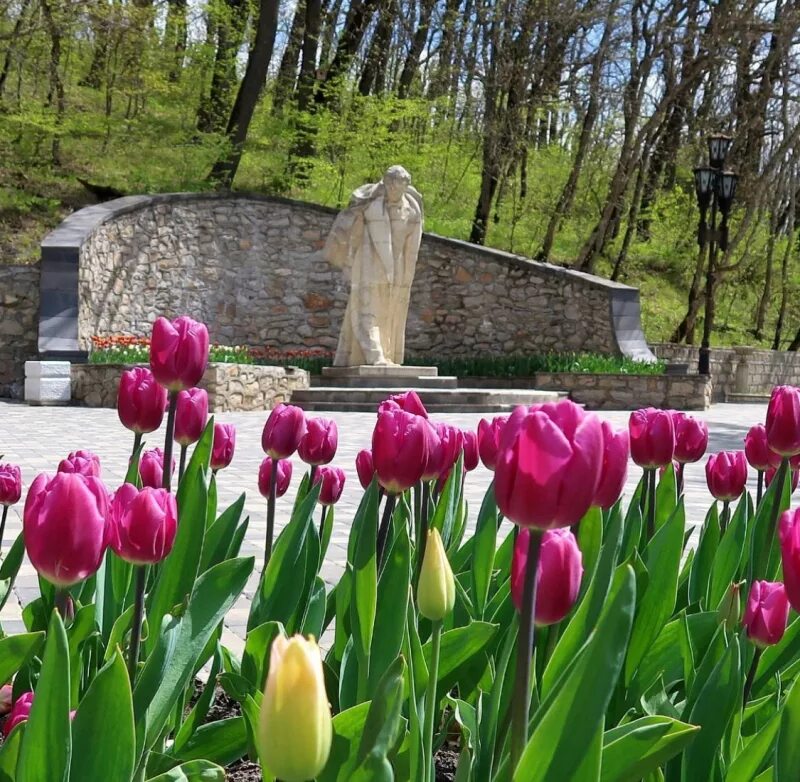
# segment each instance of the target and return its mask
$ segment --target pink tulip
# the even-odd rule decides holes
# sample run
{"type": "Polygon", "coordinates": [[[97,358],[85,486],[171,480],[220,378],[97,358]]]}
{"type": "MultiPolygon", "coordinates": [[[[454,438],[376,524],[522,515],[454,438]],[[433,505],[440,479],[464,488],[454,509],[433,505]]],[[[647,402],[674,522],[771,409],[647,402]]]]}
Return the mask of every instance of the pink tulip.
{"type": "Polygon", "coordinates": [[[592,504],[607,510],[615,504],[621,495],[626,482],[628,465],[629,447],[629,435],[627,430],[621,430],[615,431],[609,422],[603,420],[601,424],[604,445],[603,458],[600,481],[592,504]]]}
{"type": "Polygon", "coordinates": [[[705,422],[681,412],[673,412],[672,417],[675,433],[675,442],[674,459],[681,464],[692,463],[699,461],[705,453],[708,445],[708,428],[705,422]]]}
{"type": "Polygon", "coordinates": [[[744,490],[747,478],[747,463],[743,451],[723,452],[710,455],[706,465],[706,475],[709,492],[719,501],[729,501],[737,499],[744,490]]]}
{"type": "Polygon", "coordinates": [[[117,399],[117,410],[121,423],[127,428],[139,434],[152,432],[158,429],[162,422],[167,401],[167,390],[158,383],[150,370],[144,367],[135,367],[123,372],[120,380],[117,399]]]}
{"type": "Polygon", "coordinates": [[[478,446],[480,458],[486,468],[493,472],[495,468],[500,437],[503,428],[508,420],[508,416],[500,416],[492,419],[491,423],[482,418],[478,425],[478,446]]]}
{"type": "Polygon", "coordinates": [[[755,469],[759,471],[766,471],[771,467],[775,467],[779,466],[781,459],[780,455],[774,452],[769,446],[767,440],[766,429],[763,424],[757,424],[750,428],[745,438],[745,453],[748,463],[755,469]]]}
{"type": "Polygon", "coordinates": [[[462,436],[464,460],[464,467],[466,471],[471,471],[477,468],[479,461],[477,433],[471,430],[462,430],[462,436]]]}
{"type": "Polygon", "coordinates": [[[600,479],[604,450],[602,427],[599,419],[568,400],[552,404],[537,405],[530,408],[518,407],[512,414],[503,430],[495,471],[495,490],[498,507],[505,517],[520,525],[547,529],[572,525],[580,520],[592,504],[600,479]]]}
{"type": "Polygon", "coordinates": [[[784,584],[788,598],[794,610],[800,612],[800,509],[786,510],[780,517],[778,529],[781,551],[784,584]]]}
{"type": "Polygon", "coordinates": [[[30,560],[40,575],[58,587],[68,587],[89,577],[99,568],[109,539],[107,520],[109,509],[108,493],[99,479],[76,473],[58,473],[52,479],[42,473],[35,479],[28,492],[23,513],[23,527],[25,546],[30,560]]]}
{"type": "Polygon", "coordinates": [[[19,466],[10,464],[0,464],[0,506],[10,506],[15,504],[20,500],[22,490],[21,471],[19,466]]]}
{"type": "MultiPolygon", "coordinates": [[[[278,461],[278,466],[276,480],[276,497],[282,497],[288,490],[291,480],[293,468],[291,461],[285,459],[278,461]]],[[[269,457],[265,457],[261,463],[259,470],[258,479],[259,491],[264,498],[269,498],[271,474],[273,460],[269,457]]]]}
{"type": "MultiPolygon", "coordinates": [[[[800,476],[797,469],[790,469],[789,472],[791,484],[791,494],[797,489],[800,476]]],[[[765,486],[769,487],[777,473],[777,467],[769,467],[765,473],[765,486]]]]}
{"type": "Polygon", "coordinates": [[[111,534],[110,545],[117,555],[124,560],[136,565],[155,564],[165,559],[172,549],[177,531],[177,504],[174,495],[162,488],[143,488],[140,492],[133,484],[126,483],[118,489],[111,504],[110,520],[111,534]]]}
{"type": "Polygon", "coordinates": [[[58,464],[57,472],[62,473],[74,473],[86,476],[99,478],[101,474],[101,467],[99,457],[93,453],[87,450],[81,450],[71,453],[58,464]]]}
{"type": "Polygon", "coordinates": [[[463,449],[463,434],[460,429],[445,423],[440,423],[435,425],[438,437],[438,448],[436,457],[437,469],[437,474],[440,480],[446,480],[463,449]]]}
{"type": "MultiPolygon", "coordinates": [[[[140,460],[139,471],[140,476],[143,487],[160,488],[163,486],[163,464],[164,454],[162,448],[155,448],[143,453],[140,460]]],[[[173,474],[175,470],[175,461],[173,457],[171,468],[173,474]]]]}
{"type": "Polygon", "coordinates": [[[189,388],[178,392],[175,419],[174,440],[182,446],[187,447],[199,440],[206,426],[208,417],[208,395],[205,390],[198,388],[189,388]]]}
{"type": "Polygon", "coordinates": [[[426,431],[427,424],[425,419],[401,409],[387,409],[379,411],[372,438],[372,452],[374,467],[380,483],[388,493],[398,494],[415,485],[420,479],[428,459],[428,439],[426,431]]]}
{"type": "Polygon", "coordinates": [[[305,463],[316,466],[330,463],[334,457],[338,446],[338,429],[334,420],[322,418],[309,418],[306,422],[306,432],[300,441],[297,450],[299,456],[305,463]]]}
{"type": "Polygon", "coordinates": [[[150,367],[157,381],[170,391],[178,391],[197,386],[207,367],[209,355],[209,334],[206,326],[183,315],[171,322],[163,317],[158,317],[153,326],[150,347],[150,367]]]}
{"type": "MultiPolygon", "coordinates": [[[[577,600],[583,575],[582,554],[573,533],[567,528],[547,530],[542,537],[537,574],[537,587],[535,613],[536,625],[543,626],[559,623],[568,615],[577,600]]],[[[512,564],[511,584],[512,598],[518,611],[522,611],[524,584],[530,535],[530,530],[522,529],[515,543],[512,564]]]]}
{"type": "Polygon", "coordinates": [[[670,411],[649,408],[645,408],[633,412],[630,417],[629,423],[630,445],[631,457],[638,466],[645,468],[655,468],[666,465],[672,461],[675,449],[675,433],[672,415],[670,411]]]}
{"type": "Polygon", "coordinates": [[[401,409],[407,412],[427,418],[428,414],[416,391],[410,390],[400,394],[393,395],[379,405],[379,413],[384,409],[401,409]]]}
{"type": "Polygon", "coordinates": [[[336,504],[340,498],[342,493],[345,481],[345,474],[340,468],[332,466],[321,466],[315,471],[314,484],[321,483],[319,498],[320,505],[328,506],[336,504]]]}
{"type": "MultiPolygon", "coordinates": [[[[28,720],[31,712],[34,696],[34,691],[28,691],[21,694],[14,703],[2,727],[2,733],[4,738],[8,738],[12,730],[19,724],[28,720]]],[[[77,710],[70,710],[69,715],[70,719],[74,718],[77,710]]]]}
{"type": "Polygon", "coordinates": [[[355,462],[357,474],[362,487],[366,490],[370,485],[375,473],[372,455],[370,449],[363,449],[357,454],[355,462]]]}
{"type": "Polygon", "coordinates": [[[768,444],[771,449],[782,456],[792,456],[800,453],[800,389],[793,386],[778,386],[773,389],[767,412],[765,429],[768,444]]]}
{"type": "Polygon", "coordinates": [[[215,423],[212,450],[210,461],[210,466],[213,471],[223,469],[229,466],[232,460],[234,455],[236,436],[236,430],[234,424],[215,423]]]}
{"type": "Polygon", "coordinates": [[[776,644],[782,639],[786,629],[790,606],[784,586],[781,582],[754,581],[751,587],[743,620],[748,638],[757,646],[761,648],[776,644]]]}
{"type": "Polygon", "coordinates": [[[426,440],[426,449],[427,457],[422,472],[421,480],[428,481],[439,478],[440,472],[440,467],[443,457],[442,445],[439,432],[438,425],[428,419],[424,419],[422,426],[426,440]]]}
{"type": "Polygon", "coordinates": [[[307,427],[305,415],[302,409],[296,406],[279,403],[272,410],[262,433],[262,448],[266,454],[273,458],[284,459],[292,455],[297,449],[307,427]]]}

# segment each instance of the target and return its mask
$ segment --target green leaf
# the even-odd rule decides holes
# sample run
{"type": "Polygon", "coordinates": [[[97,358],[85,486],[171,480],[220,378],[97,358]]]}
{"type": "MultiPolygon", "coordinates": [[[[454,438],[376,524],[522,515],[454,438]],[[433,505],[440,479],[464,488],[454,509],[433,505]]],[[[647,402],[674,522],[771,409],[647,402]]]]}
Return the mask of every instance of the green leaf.
{"type": "Polygon", "coordinates": [[[225,782],[226,776],[224,769],[209,761],[203,760],[193,760],[157,776],[149,778],[146,782],[225,782]]]}
{"type": "Polygon", "coordinates": [[[255,563],[253,557],[227,560],[211,568],[201,575],[194,587],[186,610],[181,617],[166,620],[152,651],[139,675],[133,695],[134,711],[137,727],[137,739],[143,738],[143,748],[150,748],[159,736],[181,692],[185,689],[198,665],[200,657],[220,623],[243,589],[255,563]]]}
{"type": "Polygon", "coordinates": [[[484,496],[478,518],[475,535],[472,539],[473,550],[470,566],[473,600],[477,618],[483,618],[490,586],[497,542],[497,508],[492,483],[484,496]]]}
{"type": "MultiPolygon", "coordinates": [[[[484,653],[495,637],[499,626],[483,622],[472,622],[470,625],[443,632],[441,639],[440,658],[437,689],[447,691],[460,681],[461,676],[477,656],[484,653]]],[[[425,663],[429,671],[432,660],[432,642],[428,641],[423,647],[425,663]]],[[[427,685],[427,674],[423,684],[427,685]]]]}
{"type": "Polygon", "coordinates": [[[681,501],[670,519],[661,526],[648,544],[644,552],[645,562],[649,576],[649,581],[639,602],[630,641],[630,646],[625,663],[625,684],[629,685],[642,659],[672,614],[675,606],[685,523],[684,505],[681,501]]]}
{"type": "Polygon", "coordinates": [[[12,677],[33,655],[37,654],[45,639],[45,632],[36,632],[34,633],[27,633],[0,638],[0,685],[10,681],[12,677]]]}
{"type": "Polygon", "coordinates": [[[15,782],[16,776],[16,770],[21,746],[24,734],[26,723],[24,722],[18,724],[0,746],[0,782],[15,782]]]}
{"type": "Polygon", "coordinates": [[[606,605],[596,628],[574,662],[534,715],[534,729],[513,777],[514,782],[552,782],[556,780],[570,780],[581,764],[585,750],[603,724],[606,710],[621,671],[632,626],[636,595],[635,576],[629,564],[617,569],[606,605]]]}
{"type": "Polygon", "coordinates": [[[25,553],[23,533],[20,533],[12,545],[5,557],[0,563],[0,611],[4,607],[10,595],[25,553]]]}
{"type": "Polygon", "coordinates": [[[218,644],[215,651],[212,665],[208,679],[198,699],[176,733],[172,749],[173,753],[180,751],[195,731],[204,721],[210,708],[214,696],[218,678],[222,665],[222,650],[218,644]]]}
{"type": "Polygon", "coordinates": [[[713,608],[707,602],[707,596],[711,581],[711,573],[720,538],[720,531],[717,505],[714,501],[708,512],[701,532],[696,555],[692,563],[689,580],[688,592],[690,605],[701,603],[705,609],[713,608]]]}
{"type": "Polygon", "coordinates": [[[775,516],[776,522],[781,512],[788,509],[790,504],[791,486],[787,469],[787,475],[784,481],[783,493],[781,497],[777,496],[778,481],[774,479],[766,490],[752,522],[753,531],[751,543],[752,549],[748,563],[748,570],[747,581],[751,584],[754,580],[765,579],[770,580],[770,561],[773,557],[773,549],[778,546],[778,537],[776,527],[772,522],[774,505],[778,503],[778,512],[775,516]]]}
{"type": "Polygon", "coordinates": [[[369,756],[384,758],[395,744],[399,727],[401,710],[403,703],[403,684],[406,668],[405,660],[400,655],[387,669],[378,684],[366,718],[357,756],[359,762],[363,763],[369,756]]]}
{"type": "Polygon", "coordinates": [[[603,531],[603,516],[601,508],[592,506],[580,522],[578,529],[578,541],[583,560],[584,573],[588,575],[581,586],[583,593],[587,590],[591,579],[594,575],[598,562],[602,545],[603,531]]]}
{"type": "Polygon", "coordinates": [[[244,493],[222,513],[206,530],[204,544],[199,572],[204,572],[210,567],[222,561],[226,558],[231,539],[241,520],[245,501],[244,493]]]}
{"type": "Polygon", "coordinates": [[[796,680],[787,697],[782,712],[775,756],[775,782],[796,782],[800,777],[800,686],[796,680]]]}
{"type": "Polygon", "coordinates": [[[776,673],[782,671],[800,656],[800,618],[796,618],[787,629],[779,643],[765,649],[759,661],[756,675],[751,692],[755,695],[769,682],[773,679],[776,673]]]}
{"type": "Polygon", "coordinates": [[[110,663],[98,672],[80,703],[72,725],[72,737],[73,747],[70,769],[70,780],[129,780],[133,774],[135,762],[135,736],[131,690],[128,674],[121,654],[117,651],[110,663]]]}
{"type": "Polygon", "coordinates": [[[175,757],[185,761],[203,759],[226,766],[242,757],[247,753],[248,743],[248,735],[244,717],[237,716],[211,722],[200,726],[180,749],[174,752],[175,757]]]}
{"type": "Polygon", "coordinates": [[[284,633],[284,627],[278,622],[268,622],[261,625],[247,633],[245,648],[242,658],[241,668],[242,674],[253,686],[254,690],[262,691],[265,683],[268,670],[271,646],[276,637],[284,633]]]}
{"type": "Polygon", "coordinates": [[[651,716],[638,719],[608,731],[604,734],[603,743],[601,782],[637,782],[656,770],[667,761],[685,748],[693,739],[699,728],[664,716],[651,716]]]}
{"type": "Polygon", "coordinates": [[[747,523],[746,510],[746,503],[743,499],[738,505],[731,521],[721,540],[714,559],[711,574],[708,602],[706,608],[710,610],[716,610],[730,585],[737,580],[737,575],[743,554],[747,523]]]}
{"type": "Polygon", "coordinates": [[[772,755],[774,746],[781,723],[781,714],[776,714],[764,725],[760,727],[758,731],[740,753],[735,757],[728,770],[726,777],[726,782],[751,782],[772,755]]]}
{"type": "Polygon", "coordinates": [[[44,652],[41,673],[36,688],[29,719],[24,734],[18,760],[16,782],[61,782],[69,779],[70,759],[72,747],[69,712],[70,708],[70,685],[68,644],[66,632],[58,612],[54,610],[50,620],[44,652]]]}
{"type": "Polygon", "coordinates": [[[356,763],[357,754],[371,702],[367,701],[352,707],[334,716],[332,721],[333,731],[331,750],[327,764],[317,778],[317,782],[348,782],[349,776],[356,763]]]}

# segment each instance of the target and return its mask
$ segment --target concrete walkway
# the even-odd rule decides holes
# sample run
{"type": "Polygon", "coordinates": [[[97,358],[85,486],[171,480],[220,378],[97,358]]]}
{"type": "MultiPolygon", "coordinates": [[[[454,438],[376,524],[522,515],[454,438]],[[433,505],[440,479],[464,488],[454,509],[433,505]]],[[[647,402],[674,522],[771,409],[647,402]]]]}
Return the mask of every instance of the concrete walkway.
{"type": "MultiPolygon", "coordinates": [[[[114,410],[78,408],[40,408],[0,400],[0,453],[3,461],[22,465],[24,486],[22,502],[10,512],[3,548],[5,552],[21,530],[21,515],[25,492],[33,479],[39,472],[53,473],[59,461],[71,451],[87,448],[100,456],[105,484],[113,491],[123,481],[133,435],[121,426],[114,410]]],[[[247,493],[246,512],[252,517],[241,553],[261,559],[266,525],[266,504],[257,491],[257,469],[263,457],[260,443],[266,412],[219,414],[218,420],[237,425],[237,449],[231,466],[218,475],[219,506],[222,510],[243,492],[247,493]]],[[[369,447],[375,416],[370,413],[318,413],[335,419],[339,428],[339,450],[334,463],[346,470],[347,480],[342,499],[336,507],[335,526],[322,576],[333,584],[344,570],[350,522],[362,492],[354,468],[355,455],[361,448],[369,447]]],[[[726,404],[696,415],[709,423],[711,451],[742,449],[744,436],[751,424],[764,421],[765,405],[726,404]]],[[[38,596],[38,581],[34,570],[26,559],[17,581],[15,595],[0,614],[0,622],[6,634],[23,630],[19,608],[38,596]]],[[[701,524],[710,501],[705,482],[704,461],[686,468],[687,517],[690,524],[701,524]]],[[[223,642],[238,653],[242,648],[250,600],[258,579],[254,574],[244,594],[226,619],[227,630],[223,642]]],[[[466,490],[470,509],[476,513],[492,475],[480,465],[467,479],[466,490]]],[[[291,489],[278,505],[276,530],[281,529],[288,519],[295,492],[305,467],[297,458],[291,489]]],[[[434,416],[463,428],[476,428],[481,415],[434,416]]],[[[620,427],[627,425],[629,412],[609,412],[599,414],[620,427]]],[[[632,465],[627,491],[632,492],[641,473],[632,465]]],[[[163,446],[163,434],[155,433],[148,438],[148,447],[163,446]]]]}

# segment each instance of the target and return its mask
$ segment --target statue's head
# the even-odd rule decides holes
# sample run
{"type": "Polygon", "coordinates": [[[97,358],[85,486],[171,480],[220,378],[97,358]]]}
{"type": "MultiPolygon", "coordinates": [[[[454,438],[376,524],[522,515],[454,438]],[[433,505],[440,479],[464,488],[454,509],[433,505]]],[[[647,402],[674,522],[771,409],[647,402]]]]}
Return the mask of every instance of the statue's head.
{"type": "Polygon", "coordinates": [[[411,182],[411,176],[401,165],[394,165],[387,169],[383,176],[383,183],[385,188],[387,201],[394,202],[400,201],[407,190],[411,182]]]}

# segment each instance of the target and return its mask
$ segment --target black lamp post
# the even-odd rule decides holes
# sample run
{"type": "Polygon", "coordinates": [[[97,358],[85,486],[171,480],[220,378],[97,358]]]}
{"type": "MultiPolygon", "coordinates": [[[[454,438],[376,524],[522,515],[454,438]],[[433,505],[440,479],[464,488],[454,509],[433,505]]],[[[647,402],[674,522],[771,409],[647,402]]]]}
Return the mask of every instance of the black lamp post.
{"type": "Polygon", "coordinates": [[[706,280],[704,326],[699,358],[698,372],[704,375],[710,375],[710,342],[714,318],[714,287],[716,280],[716,265],[718,248],[726,252],[728,244],[728,219],[736,190],[737,174],[724,170],[724,164],[733,139],[726,134],[715,134],[708,138],[709,165],[694,168],[695,187],[700,213],[698,240],[701,254],[708,245],[708,260],[706,280]],[[717,226],[717,215],[721,215],[721,224],[717,226]]]}

